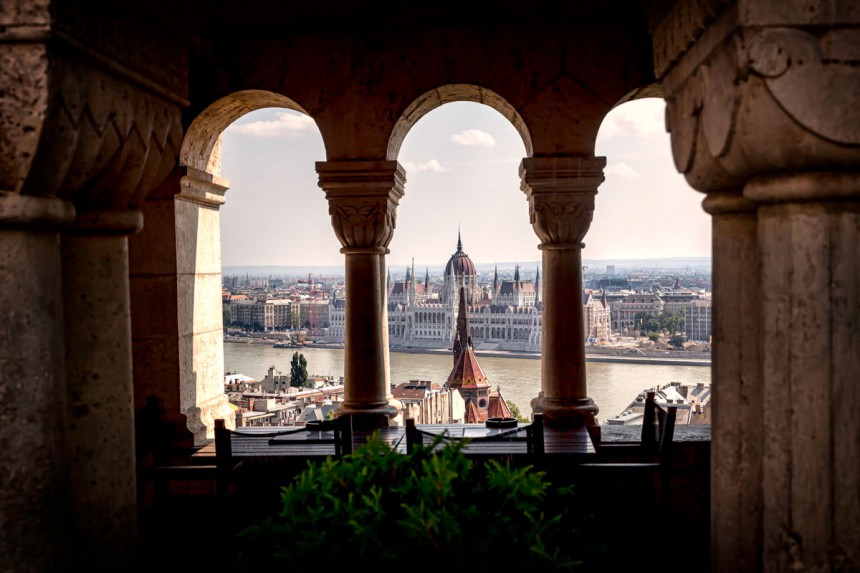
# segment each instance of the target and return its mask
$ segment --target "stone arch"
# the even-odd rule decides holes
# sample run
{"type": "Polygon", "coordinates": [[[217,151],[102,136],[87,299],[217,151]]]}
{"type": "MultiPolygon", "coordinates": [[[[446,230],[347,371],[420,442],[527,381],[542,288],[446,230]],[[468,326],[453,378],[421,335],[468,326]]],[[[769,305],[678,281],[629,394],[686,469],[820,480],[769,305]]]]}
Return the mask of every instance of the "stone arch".
{"type": "Polygon", "coordinates": [[[533,153],[532,139],[528,127],[519,112],[504,97],[493,91],[473,84],[447,84],[426,92],[414,100],[402,113],[393,127],[389,140],[386,156],[386,160],[397,160],[401,146],[411,128],[425,115],[431,111],[447,103],[464,101],[484,104],[494,109],[508,119],[520,135],[523,141],[527,157],[531,157],[533,153]]]}
{"type": "Polygon", "coordinates": [[[285,108],[308,115],[300,105],[286,96],[264,90],[244,90],[227,95],[208,106],[191,123],[183,139],[179,154],[180,173],[179,192],[174,195],[173,217],[177,291],[178,348],[180,409],[197,445],[214,436],[214,419],[223,418],[232,427],[234,414],[223,391],[224,370],[223,324],[218,305],[213,305],[221,296],[221,207],[230,182],[221,176],[221,147],[225,129],[244,114],[264,108],[285,108]]]}
{"type": "Polygon", "coordinates": [[[263,90],[244,90],[230,94],[216,101],[204,110],[192,121],[183,140],[180,150],[179,164],[216,177],[221,177],[221,147],[224,130],[235,121],[247,113],[265,108],[285,108],[310,116],[306,110],[293,100],[280,94],[263,90]]]}
{"type": "Polygon", "coordinates": [[[664,99],[664,93],[662,84],[656,82],[635,88],[630,91],[622,97],[610,108],[613,109],[627,102],[640,99],[651,98],[655,98],[664,99]]]}

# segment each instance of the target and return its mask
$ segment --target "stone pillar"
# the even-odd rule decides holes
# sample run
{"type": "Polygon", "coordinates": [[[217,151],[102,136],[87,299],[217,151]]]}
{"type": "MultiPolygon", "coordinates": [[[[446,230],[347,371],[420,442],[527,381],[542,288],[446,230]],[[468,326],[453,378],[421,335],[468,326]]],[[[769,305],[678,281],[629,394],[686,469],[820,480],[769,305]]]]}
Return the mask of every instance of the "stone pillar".
{"type": "Polygon", "coordinates": [[[720,502],[713,504],[711,514],[712,564],[715,570],[758,570],[760,557],[755,548],[761,545],[761,517],[762,391],[759,340],[761,313],[760,272],[755,204],[745,199],[738,193],[711,193],[703,203],[705,210],[712,215],[713,288],[712,401],[712,432],[711,461],[712,467],[711,496],[720,502]]]}
{"type": "Polygon", "coordinates": [[[56,571],[64,569],[68,534],[66,409],[62,296],[59,227],[74,217],[74,207],[60,200],[5,193],[0,193],[0,284],[5,285],[0,291],[0,442],[0,550],[3,568],[12,571],[56,571]]]}
{"type": "Polygon", "coordinates": [[[338,415],[360,415],[371,423],[387,423],[397,415],[401,407],[390,395],[390,383],[385,256],[395,228],[396,208],[404,192],[405,173],[396,161],[339,161],[316,163],[320,186],[328,198],[334,230],[343,247],[341,251],[345,256],[346,309],[344,345],[345,379],[344,400],[338,410],[338,415]]]}
{"type": "Polygon", "coordinates": [[[180,191],[180,181],[185,173],[185,168],[176,168],[171,175],[151,192],[141,206],[145,227],[139,232],[129,237],[129,253],[134,394],[137,445],[136,450],[140,464],[165,463],[175,451],[192,447],[195,439],[188,429],[180,395],[180,372],[178,311],[176,194],[180,191]]]}
{"type": "Polygon", "coordinates": [[[62,237],[62,275],[64,310],[68,415],[68,440],[70,456],[70,485],[71,521],[70,539],[71,568],[92,569],[93,556],[98,555],[96,570],[113,571],[134,569],[136,555],[136,505],[133,396],[127,235],[140,229],[143,221],[140,211],[79,211],[74,223],[62,237]]]}
{"type": "Polygon", "coordinates": [[[860,46],[860,18],[845,5],[753,0],[738,4],[676,3],[654,27],[655,72],[664,88],[675,164],[697,190],[744,189],[728,200],[709,197],[704,206],[714,214],[715,346],[712,493],[712,553],[715,571],[854,570],[860,563],[860,420],[860,387],[857,383],[860,366],[860,174],[860,72],[856,64],[860,46]],[[747,245],[755,240],[758,254],[753,257],[747,245]],[[754,205],[756,216],[740,212],[754,205]],[[750,283],[741,286],[742,272],[750,283]]]}
{"type": "Polygon", "coordinates": [[[181,180],[181,191],[175,198],[177,285],[178,292],[177,313],[179,332],[180,388],[181,408],[197,445],[214,438],[214,419],[225,419],[228,428],[235,428],[235,416],[224,390],[223,317],[221,297],[222,289],[220,207],[223,203],[229,182],[219,177],[188,168],[181,180]]]}
{"type": "Polygon", "coordinates": [[[597,188],[603,180],[604,157],[583,156],[579,157],[553,157],[527,158],[522,161],[520,169],[523,190],[528,197],[531,223],[541,242],[543,270],[542,352],[541,394],[531,402],[535,413],[544,413],[548,422],[557,424],[594,425],[598,407],[587,395],[582,298],[582,241],[591,223],[597,188]]]}
{"type": "Polygon", "coordinates": [[[766,559],[765,571],[787,571],[802,565],[806,570],[823,570],[831,565],[848,570],[860,565],[860,422],[857,412],[860,404],[860,205],[860,174],[820,172],[753,177],[744,190],[745,197],[760,204],[758,238],[761,258],[763,391],[763,549],[766,559]]]}
{"type": "Polygon", "coordinates": [[[198,445],[214,437],[214,419],[225,418],[229,427],[233,427],[234,414],[223,391],[223,325],[221,299],[220,209],[227,189],[226,180],[189,168],[179,168],[144,203],[145,225],[143,232],[133,237],[130,250],[135,373],[135,398],[139,425],[147,425],[146,431],[138,432],[152,442],[155,456],[167,441],[172,445],[185,445],[185,428],[193,434],[193,443],[198,445]]]}

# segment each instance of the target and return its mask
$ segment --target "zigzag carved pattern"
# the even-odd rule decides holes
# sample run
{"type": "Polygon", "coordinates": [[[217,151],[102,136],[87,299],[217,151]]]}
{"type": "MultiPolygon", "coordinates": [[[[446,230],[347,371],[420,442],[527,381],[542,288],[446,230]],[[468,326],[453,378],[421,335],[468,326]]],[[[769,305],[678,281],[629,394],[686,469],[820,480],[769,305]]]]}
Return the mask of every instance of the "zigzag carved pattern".
{"type": "Polygon", "coordinates": [[[182,138],[179,108],[173,104],[100,73],[87,70],[90,81],[81,81],[80,74],[75,74],[53,95],[37,159],[38,167],[32,170],[27,186],[40,195],[56,195],[88,208],[124,208],[138,204],[155,184],[165,177],[174,164],[182,138]]]}

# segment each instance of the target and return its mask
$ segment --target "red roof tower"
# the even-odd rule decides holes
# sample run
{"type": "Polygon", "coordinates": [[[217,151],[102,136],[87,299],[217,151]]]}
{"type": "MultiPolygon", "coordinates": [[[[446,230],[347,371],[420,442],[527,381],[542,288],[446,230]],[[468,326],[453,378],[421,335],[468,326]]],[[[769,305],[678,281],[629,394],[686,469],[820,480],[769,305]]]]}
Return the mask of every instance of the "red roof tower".
{"type": "Polygon", "coordinates": [[[472,412],[466,418],[467,423],[484,422],[488,418],[489,398],[491,385],[482,370],[473,351],[472,346],[467,310],[465,288],[461,286],[457,323],[457,332],[453,347],[454,357],[454,364],[445,386],[450,390],[458,389],[466,402],[467,413],[472,412]]]}

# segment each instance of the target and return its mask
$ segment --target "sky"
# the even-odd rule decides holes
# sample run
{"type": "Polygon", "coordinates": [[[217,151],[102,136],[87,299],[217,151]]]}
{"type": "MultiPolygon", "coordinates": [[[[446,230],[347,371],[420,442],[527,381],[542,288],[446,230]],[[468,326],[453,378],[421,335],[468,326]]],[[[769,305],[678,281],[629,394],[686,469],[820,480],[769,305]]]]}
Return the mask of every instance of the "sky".
{"type": "MultiPolygon", "coordinates": [[[[525,152],[520,135],[502,115],[482,103],[449,103],[425,115],[408,133],[398,159],[407,171],[406,190],[397,212],[397,226],[390,246],[389,267],[407,266],[414,257],[416,268],[443,264],[455,250],[459,226],[464,249],[477,264],[509,262],[534,263],[540,259],[539,242],[529,222],[527,200],[520,188],[518,168],[525,152]]],[[[318,186],[314,162],[326,160],[322,138],[311,117],[283,109],[264,109],[244,115],[227,129],[223,140],[222,173],[231,182],[222,211],[222,265],[227,266],[274,265],[343,265],[343,257],[333,231],[324,194],[318,186]]],[[[702,195],[689,187],[672,162],[669,137],[664,128],[664,101],[657,99],[644,99],[625,103],[608,114],[597,137],[596,154],[606,156],[605,182],[598,189],[593,222],[585,239],[584,260],[711,256],[710,219],[701,209],[702,195]]]]}

